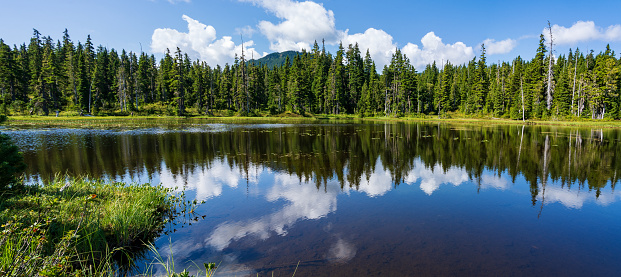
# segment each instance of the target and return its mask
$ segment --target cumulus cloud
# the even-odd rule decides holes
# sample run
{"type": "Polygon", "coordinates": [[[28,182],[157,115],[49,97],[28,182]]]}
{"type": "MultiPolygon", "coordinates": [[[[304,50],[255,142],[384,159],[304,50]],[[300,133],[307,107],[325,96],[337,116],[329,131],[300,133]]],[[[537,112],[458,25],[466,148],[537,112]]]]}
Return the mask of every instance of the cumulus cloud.
{"type": "MultiPolygon", "coordinates": [[[[362,54],[368,50],[378,69],[389,63],[398,46],[391,35],[381,29],[369,28],[363,33],[349,34],[349,30],[340,30],[336,28],[334,12],[325,8],[322,4],[311,1],[279,0],[237,0],[241,2],[251,3],[264,9],[278,18],[278,22],[260,21],[255,28],[250,26],[237,28],[235,32],[249,38],[256,32],[260,32],[269,41],[271,50],[280,52],[290,50],[309,50],[313,42],[325,40],[327,45],[335,45],[342,42],[345,47],[358,43],[362,54]]],[[[178,47],[194,59],[200,58],[212,65],[231,62],[236,54],[241,55],[241,46],[235,44],[230,36],[216,37],[216,29],[184,15],[183,19],[188,23],[188,32],[165,28],[155,30],[152,37],[151,50],[156,53],[164,53],[168,48],[172,52],[178,47]]],[[[473,48],[461,42],[446,44],[433,32],[429,32],[421,40],[421,46],[408,42],[401,50],[411,61],[415,68],[422,69],[428,64],[449,61],[454,64],[466,63],[475,56],[473,48]]],[[[516,41],[511,39],[499,41],[489,39],[485,41],[488,48],[488,54],[500,54],[510,52],[516,45],[516,41]]],[[[266,56],[266,51],[260,54],[253,48],[254,42],[250,40],[245,43],[245,53],[256,58],[266,56]]],[[[621,36],[621,26],[606,31],[608,37],[621,36]]]]}
{"type": "Polygon", "coordinates": [[[485,189],[488,188],[492,188],[500,190],[504,190],[508,188],[509,184],[507,180],[503,177],[495,175],[484,174],[481,178],[481,187],[485,189]]]}
{"type": "Polygon", "coordinates": [[[274,234],[283,235],[287,235],[287,229],[292,226],[298,221],[304,219],[318,219],[326,216],[330,213],[336,211],[337,196],[340,191],[339,186],[331,182],[326,191],[318,191],[313,182],[306,182],[300,183],[296,177],[286,174],[276,174],[274,185],[266,196],[266,200],[272,202],[280,200],[284,200],[289,203],[281,209],[271,214],[254,219],[244,221],[232,222],[226,222],[217,226],[210,236],[205,241],[206,244],[211,246],[218,250],[226,248],[232,242],[250,236],[261,240],[265,240],[274,234]]]}
{"type": "MultiPolygon", "coordinates": [[[[370,28],[363,33],[348,34],[348,30],[338,30],[335,25],[335,17],[333,11],[327,9],[320,4],[310,1],[299,2],[291,0],[238,0],[253,3],[278,17],[281,21],[277,23],[266,21],[259,22],[258,29],[270,42],[270,50],[279,51],[309,49],[314,41],[320,41],[324,39],[327,44],[334,45],[340,42],[346,47],[350,44],[358,43],[362,53],[366,54],[367,48],[372,58],[376,63],[378,68],[382,68],[386,64],[388,64],[397,46],[391,35],[380,29],[370,28]]],[[[464,63],[474,57],[474,50],[460,41],[453,44],[443,44],[441,39],[430,31],[421,41],[424,48],[420,49],[416,44],[409,43],[403,48],[415,67],[419,68],[431,63],[449,60],[454,63],[464,63]]]]}
{"type": "MultiPolygon", "coordinates": [[[[200,59],[212,65],[231,62],[236,54],[241,55],[242,46],[235,44],[230,36],[224,36],[217,40],[215,27],[204,24],[183,14],[183,18],[188,24],[188,33],[180,32],[174,29],[164,28],[157,28],[152,35],[151,50],[156,53],[165,53],[168,48],[173,53],[178,46],[184,52],[194,59],[200,59]]],[[[248,56],[263,57],[253,48],[247,48],[254,45],[254,42],[250,40],[245,43],[244,50],[248,56]]]]}
{"type": "Polygon", "coordinates": [[[545,195],[545,204],[559,203],[568,208],[581,209],[585,203],[594,202],[599,205],[606,206],[611,204],[621,199],[621,192],[616,192],[610,188],[610,191],[604,191],[598,198],[595,191],[586,191],[577,189],[563,188],[557,185],[548,184],[545,190],[545,194],[543,189],[540,190],[537,198],[539,201],[543,201],[545,195]]]}
{"type": "Polygon", "coordinates": [[[432,169],[427,167],[419,160],[415,161],[413,169],[409,172],[407,177],[404,179],[405,183],[412,184],[416,183],[420,178],[420,189],[424,191],[428,195],[430,195],[438,189],[439,189],[441,184],[451,184],[454,186],[458,186],[467,181],[468,181],[468,174],[464,169],[456,167],[451,167],[445,172],[440,164],[435,164],[432,169]]]}
{"type": "Polygon", "coordinates": [[[335,17],[333,11],[326,9],[323,5],[310,1],[299,2],[290,0],[239,0],[252,3],[277,16],[281,21],[277,23],[266,21],[259,22],[258,29],[269,41],[271,50],[280,52],[290,50],[298,51],[303,49],[310,50],[312,42],[325,40],[327,45],[335,45],[342,42],[344,47],[358,43],[362,54],[366,54],[367,49],[379,68],[388,63],[397,46],[393,41],[393,37],[384,31],[373,28],[367,29],[364,33],[348,34],[348,30],[338,30],[335,25],[335,17]]]}
{"type": "Polygon", "coordinates": [[[263,21],[259,22],[258,27],[262,34],[264,34],[270,42],[270,49],[279,52],[290,50],[310,49],[310,44],[314,41],[320,41],[324,39],[329,43],[336,43],[342,35],[342,32],[337,30],[335,26],[335,19],[333,11],[327,10],[320,4],[310,1],[299,2],[290,0],[239,0],[243,2],[249,2],[265,9],[273,14],[282,21],[275,24],[268,21],[263,21]]]}
{"type": "MultiPolygon", "coordinates": [[[[560,45],[565,44],[571,45],[576,43],[594,40],[611,41],[617,41],[621,40],[621,25],[613,25],[609,26],[605,29],[595,25],[594,21],[578,21],[568,28],[563,26],[560,26],[556,24],[551,27],[553,38],[555,43],[560,45]]],[[[547,40],[549,40],[549,30],[545,29],[542,32],[547,40]]]]}
{"type": "Polygon", "coordinates": [[[486,53],[489,55],[500,54],[504,54],[508,53],[513,50],[516,46],[517,45],[517,41],[512,39],[507,39],[500,41],[496,41],[493,39],[487,39],[483,41],[483,43],[486,48],[486,53]]]}
{"type": "Polygon", "coordinates": [[[364,33],[358,33],[350,35],[345,33],[342,40],[344,47],[358,43],[362,55],[365,55],[367,50],[368,50],[373,60],[376,62],[377,68],[381,68],[390,62],[392,55],[397,47],[397,46],[393,41],[393,37],[384,31],[372,28],[368,28],[364,33]]]}
{"type": "Polygon", "coordinates": [[[472,47],[466,45],[462,42],[457,42],[453,44],[444,44],[441,38],[437,36],[434,32],[429,32],[421,39],[422,47],[421,49],[417,44],[409,43],[403,47],[402,52],[410,59],[412,64],[418,69],[421,69],[428,64],[435,62],[438,64],[449,61],[454,64],[460,64],[465,63],[472,59],[475,55],[472,47]]]}
{"type": "Polygon", "coordinates": [[[185,174],[175,174],[165,165],[161,168],[156,178],[160,179],[155,183],[160,183],[165,187],[174,189],[179,192],[185,190],[191,190],[196,192],[196,199],[201,200],[205,200],[218,197],[223,193],[223,188],[228,187],[234,189],[238,186],[240,182],[244,181],[249,184],[258,185],[259,176],[266,168],[256,166],[254,170],[250,170],[242,176],[241,169],[237,166],[230,167],[226,158],[219,161],[215,161],[209,165],[198,165],[192,168],[185,174]]]}
{"type": "MultiPolygon", "coordinates": [[[[560,188],[561,187],[548,186],[545,191],[545,198],[546,204],[558,202],[566,207],[570,208],[579,209],[592,197],[587,193],[581,193],[577,190],[572,191],[572,190],[560,188]]],[[[544,195],[541,189],[537,198],[537,199],[541,201],[544,195]]]]}

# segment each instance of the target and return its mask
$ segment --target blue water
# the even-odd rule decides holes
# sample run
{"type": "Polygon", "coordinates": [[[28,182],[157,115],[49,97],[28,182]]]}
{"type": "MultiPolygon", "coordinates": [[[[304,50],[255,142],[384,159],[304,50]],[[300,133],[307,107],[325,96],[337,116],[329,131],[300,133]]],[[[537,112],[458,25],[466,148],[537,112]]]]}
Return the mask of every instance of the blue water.
{"type": "MultiPolygon", "coordinates": [[[[457,161],[448,165],[440,159],[432,163],[417,156],[398,157],[394,163],[409,159],[407,171],[398,179],[384,156],[363,161],[368,170],[353,180],[347,178],[357,158],[370,157],[359,144],[369,140],[354,141],[329,153],[304,149],[334,139],[327,135],[306,144],[304,136],[320,133],[331,125],[212,125],[186,130],[145,129],[141,130],[31,129],[5,130],[23,150],[30,168],[26,179],[30,182],[42,182],[55,171],[77,175],[82,174],[119,181],[158,184],[186,192],[189,199],[206,200],[196,212],[204,217],[190,225],[169,227],[171,234],[160,237],[154,242],[161,256],[174,258],[176,271],[187,268],[194,273],[203,262],[216,262],[219,266],[217,276],[291,276],[295,270],[297,276],[403,276],[426,275],[525,276],[616,276],[621,269],[618,259],[621,252],[621,193],[614,189],[615,179],[610,179],[598,192],[587,184],[571,183],[539,174],[536,194],[525,176],[526,168],[519,168],[515,181],[509,171],[485,166],[476,177],[457,161]],[[343,154],[344,165],[324,180],[320,160],[331,155],[335,158],[328,165],[336,165],[343,154]],[[285,131],[291,136],[275,145],[276,133],[285,131]],[[219,147],[227,140],[238,143],[232,148],[219,147]],[[57,159],[62,166],[46,164],[57,159]],[[196,148],[197,144],[213,146],[209,148],[196,148]],[[84,165],[76,170],[75,163],[84,165]],[[178,154],[167,156],[172,151],[178,154]]],[[[565,151],[554,144],[545,146],[542,138],[535,146],[521,150],[521,160],[531,152],[549,151],[541,165],[553,168],[565,151]]],[[[153,264],[156,255],[149,253],[139,262],[141,271],[149,268],[159,275],[164,268],[153,264]]],[[[331,132],[339,136],[355,136],[357,125],[331,132]]],[[[615,165],[600,164],[589,174],[597,174],[598,170],[614,170],[615,165]]],[[[371,126],[370,134],[378,134],[384,127],[371,126]]],[[[579,149],[588,153],[595,148],[579,149]]],[[[388,150],[379,148],[380,156],[388,150]]],[[[408,137],[397,132],[396,137],[408,137]]],[[[386,144],[383,138],[377,145],[386,144]]]]}

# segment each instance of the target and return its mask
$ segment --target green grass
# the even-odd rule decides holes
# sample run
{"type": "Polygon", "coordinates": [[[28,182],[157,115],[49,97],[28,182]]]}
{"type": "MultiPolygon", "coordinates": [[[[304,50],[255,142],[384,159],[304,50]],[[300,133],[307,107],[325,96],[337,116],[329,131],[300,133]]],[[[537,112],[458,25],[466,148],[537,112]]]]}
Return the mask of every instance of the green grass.
{"type": "Polygon", "coordinates": [[[162,231],[167,221],[179,215],[178,208],[183,206],[187,211],[188,204],[182,198],[171,195],[170,190],[159,186],[143,185],[129,185],[122,183],[107,183],[80,178],[74,179],[57,178],[53,183],[43,186],[28,186],[17,192],[5,193],[0,197],[0,219],[2,236],[0,240],[0,276],[21,276],[42,275],[46,276],[77,275],[100,276],[117,274],[121,264],[131,264],[131,260],[146,250],[145,245],[153,241],[162,231]]]}
{"type": "MultiPolygon", "coordinates": [[[[65,126],[70,127],[109,128],[122,128],[133,127],[138,128],[153,127],[165,125],[173,126],[194,125],[216,122],[223,123],[242,123],[269,122],[303,123],[321,121],[341,122],[346,121],[382,121],[391,122],[395,121],[410,122],[432,122],[466,124],[488,124],[545,125],[604,128],[621,128],[621,121],[607,120],[594,120],[578,118],[566,118],[546,120],[534,119],[524,121],[482,116],[478,117],[452,113],[446,118],[439,118],[433,115],[412,115],[401,117],[386,117],[382,116],[368,117],[361,117],[354,115],[326,115],[320,114],[316,115],[310,114],[302,115],[286,112],[278,115],[245,117],[241,116],[200,116],[186,117],[164,116],[95,116],[91,117],[79,116],[11,116],[5,124],[14,126],[53,127],[65,126]]],[[[219,115],[223,113],[215,113],[219,115]]]]}

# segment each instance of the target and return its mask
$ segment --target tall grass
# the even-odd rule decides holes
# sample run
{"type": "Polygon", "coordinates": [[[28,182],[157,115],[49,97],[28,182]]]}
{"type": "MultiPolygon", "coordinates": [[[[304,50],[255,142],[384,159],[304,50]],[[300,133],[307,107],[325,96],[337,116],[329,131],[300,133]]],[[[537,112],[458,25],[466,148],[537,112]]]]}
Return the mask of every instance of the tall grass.
{"type": "Polygon", "coordinates": [[[25,186],[23,191],[7,196],[0,196],[0,219],[2,236],[0,240],[0,276],[59,276],[63,274],[97,276],[115,275],[124,270],[120,265],[130,264],[135,257],[147,250],[144,245],[153,241],[163,230],[166,223],[179,216],[180,207],[196,204],[170,194],[171,190],[158,186],[104,182],[85,178],[57,178],[50,185],[25,186]]]}

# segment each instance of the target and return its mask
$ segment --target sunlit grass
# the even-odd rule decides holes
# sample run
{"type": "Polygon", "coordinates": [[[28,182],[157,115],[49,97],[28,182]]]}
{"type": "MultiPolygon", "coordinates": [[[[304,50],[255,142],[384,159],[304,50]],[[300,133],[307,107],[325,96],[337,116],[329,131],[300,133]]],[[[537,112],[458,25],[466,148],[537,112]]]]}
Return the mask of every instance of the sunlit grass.
{"type": "Polygon", "coordinates": [[[169,194],[170,190],[159,186],[143,185],[129,185],[122,183],[107,183],[80,178],[73,179],[57,178],[53,183],[43,186],[27,186],[20,192],[3,195],[0,202],[0,221],[2,225],[0,243],[0,276],[24,276],[45,275],[54,276],[70,272],[82,272],[90,276],[115,275],[119,267],[114,261],[131,259],[163,230],[166,221],[175,211],[175,206],[181,201],[169,194]]]}

